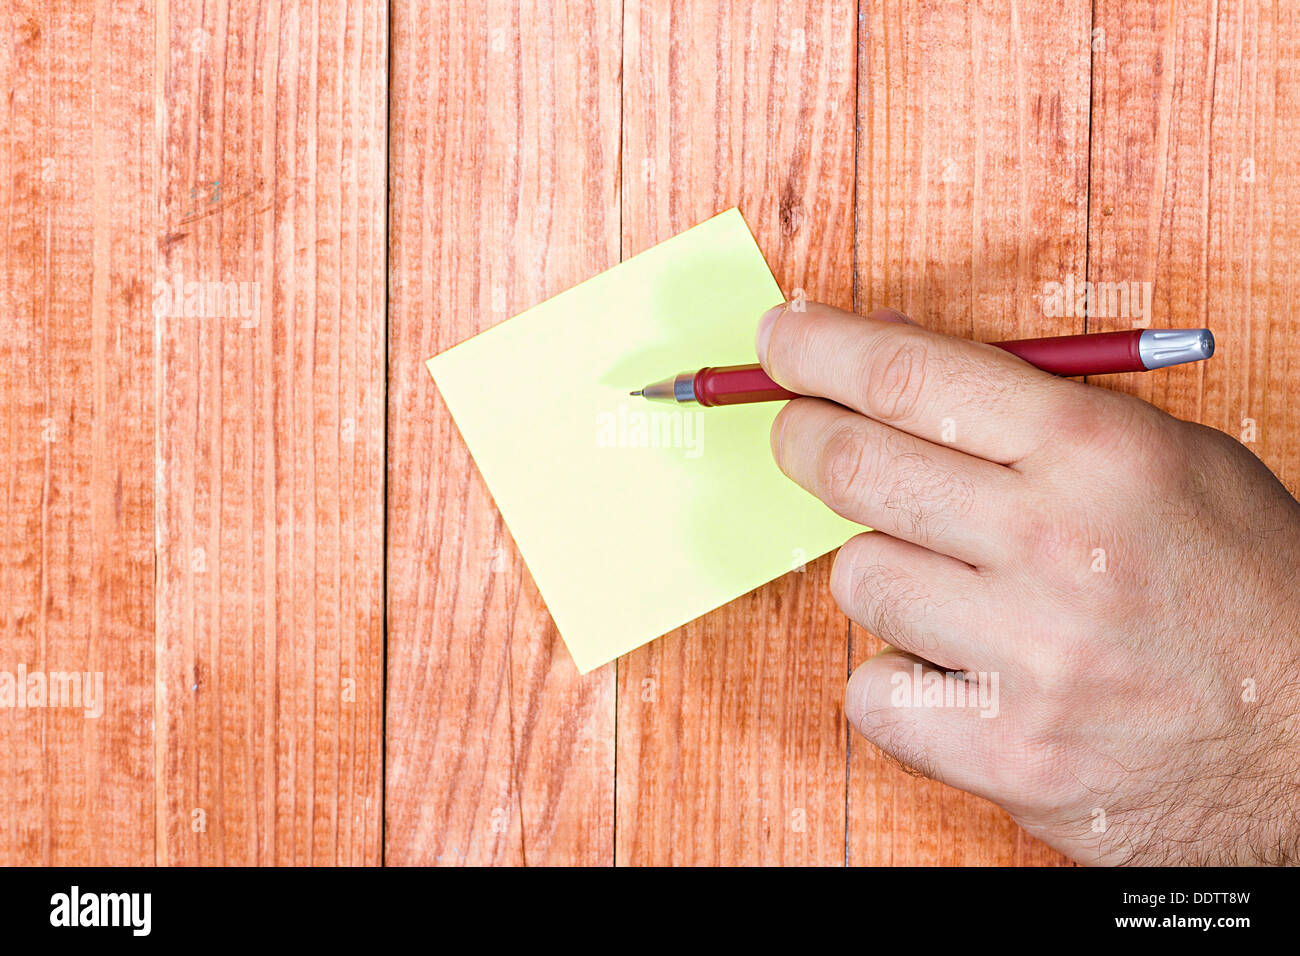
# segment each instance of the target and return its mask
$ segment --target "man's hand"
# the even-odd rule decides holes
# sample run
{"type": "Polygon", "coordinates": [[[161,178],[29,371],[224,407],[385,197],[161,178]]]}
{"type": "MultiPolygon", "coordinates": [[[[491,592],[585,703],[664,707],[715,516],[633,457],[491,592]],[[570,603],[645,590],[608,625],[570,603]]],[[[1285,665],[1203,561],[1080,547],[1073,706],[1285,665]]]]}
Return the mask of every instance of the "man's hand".
{"type": "Polygon", "coordinates": [[[850,722],[884,751],[929,776],[997,802],[1031,833],[1082,863],[1281,863],[1300,859],[1300,504],[1247,448],[1219,431],[1179,420],[1136,398],[1045,374],[998,348],[935,334],[884,310],[867,318],[813,304],[802,312],[779,307],[763,317],[756,347],[765,370],[782,386],[814,397],[790,401],[772,425],[771,448],[782,471],[845,517],[876,529],[846,542],[834,562],[831,591],[846,614],[891,645],[858,668],[848,683],[845,707],[850,722]]]}

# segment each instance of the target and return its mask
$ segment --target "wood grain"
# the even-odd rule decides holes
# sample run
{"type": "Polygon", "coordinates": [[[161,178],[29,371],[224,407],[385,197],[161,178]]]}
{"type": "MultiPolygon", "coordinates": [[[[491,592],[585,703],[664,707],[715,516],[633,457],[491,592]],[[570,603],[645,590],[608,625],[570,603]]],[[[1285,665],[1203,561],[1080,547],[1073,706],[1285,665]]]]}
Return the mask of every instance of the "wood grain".
{"type": "MultiPolygon", "coordinates": [[[[1043,283],[1085,278],[1086,256],[1090,11],[1086,2],[1072,2],[1035,14],[1009,2],[974,5],[872,4],[867,10],[859,51],[857,182],[857,275],[855,305],[861,313],[883,305],[900,309],[924,325],[951,334],[986,341],[1085,331],[1083,318],[1046,318],[1042,300],[1043,283]]],[[[998,807],[906,772],[854,735],[849,785],[849,862],[855,864],[996,864],[1060,862],[1062,857],[1025,836],[998,807]]],[[[853,665],[879,650],[879,642],[854,626],[853,665]]]]}
{"type": "MultiPolygon", "coordinates": [[[[847,658],[847,620],[829,598],[829,561],[820,559],[619,660],[618,864],[842,864],[845,850],[845,728],[840,705],[847,658]]],[[[850,5],[823,3],[796,5],[764,0],[721,6],[681,2],[628,2],[624,44],[624,255],[633,254],[733,205],[739,205],[784,292],[848,307],[852,296],[853,155],[855,10],[850,5]]]]}
{"type": "Polygon", "coordinates": [[[0,15],[0,130],[0,204],[4,237],[0,252],[0,441],[5,461],[3,522],[0,537],[0,671],[38,673],[52,681],[56,671],[93,675],[58,707],[0,710],[0,864],[147,864],[153,861],[152,660],[153,609],[152,454],[153,435],[152,324],[148,310],[153,172],[148,162],[120,163],[122,156],[147,157],[152,141],[151,34],[139,26],[150,21],[150,6],[68,2],[9,3],[0,15]],[[101,715],[82,693],[102,680],[101,715]]]}
{"type": "MultiPolygon", "coordinates": [[[[1244,441],[1295,494],[1300,486],[1300,346],[1300,319],[1290,301],[1300,275],[1300,83],[1300,9],[1286,3],[1172,4],[1129,5],[1100,0],[1095,13],[1107,45],[1095,55],[1090,246],[1090,277],[1097,281],[1153,282],[1153,327],[1211,327],[1218,346],[1213,360],[1189,369],[1116,377],[1111,382],[1181,417],[1216,427],[1244,441]]],[[[1130,327],[1121,316],[1093,319],[1096,329],[1130,327]]]]}
{"type": "Polygon", "coordinates": [[[603,0],[480,4],[398,5],[393,19],[389,388],[387,749],[386,858],[392,864],[610,864],[613,858],[614,668],[579,677],[424,365],[426,358],[617,263],[619,256],[619,9],[603,0]]]}
{"type": "Polygon", "coordinates": [[[1071,1],[1045,9],[999,0],[976,4],[646,0],[453,0],[449,3],[241,0],[12,0],[0,14],[0,449],[8,461],[0,523],[0,672],[103,674],[103,715],[75,707],[0,708],[0,864],[1062,864],[989,803],[907,774],[845,728],[840,703],[845,676],[879,644],[847,621],[828,595],[829,557],[811,563],[595,673],[579,678],[423,363],[425,358],[732,205],[740,205],[785,292],[864,310],[890,304],[945,332],[982,339],[1132,327],[1133,315],[1053,318],[1043,312],[1045,282],[1153,282],[1152,326],[1210,325],[1219,354],[1198,368],[1102,381],[1242,438],[1294,492],[1300,489],[1300,325],[1287,295],[1300,277],[1300,8],[1280,2],[1071,1]]]}
{"type": "Polygon", "coordinates": [[[239,290],[239,305],[213,300],[157,303],[157,670],[156,674],[157,856],[161,864],[378,864],[381,856],[381,792],[386,117],[387,5],[376,0],[279,5],[250,1],[214,5],[188,0],[160,7],[157,28],[158,165],[157,296],[179,277],[206,293],[220,283],[239,290]]]}

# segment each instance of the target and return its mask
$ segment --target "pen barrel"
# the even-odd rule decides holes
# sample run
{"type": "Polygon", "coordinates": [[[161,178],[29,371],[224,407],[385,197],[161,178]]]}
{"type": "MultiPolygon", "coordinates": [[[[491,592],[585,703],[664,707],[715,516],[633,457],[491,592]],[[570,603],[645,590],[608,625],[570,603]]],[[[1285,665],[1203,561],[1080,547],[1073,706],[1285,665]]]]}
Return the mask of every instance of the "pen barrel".
{"type": "Polygon", "coordinates": [[[695,396],[700,405],[708,407],[790,399],[799,396],[795,393],[780,387],[756,364],[735,366],[702,368],[696,374],[694,381],[695,396]]]}
{"type": "Polygon", "coordinates": [[[1140,355],[1141,330],[1122,331],[989,343],[1019,357],[1042,370],[1061,376],[1076,376],[1147,370],[1140,355]]]}

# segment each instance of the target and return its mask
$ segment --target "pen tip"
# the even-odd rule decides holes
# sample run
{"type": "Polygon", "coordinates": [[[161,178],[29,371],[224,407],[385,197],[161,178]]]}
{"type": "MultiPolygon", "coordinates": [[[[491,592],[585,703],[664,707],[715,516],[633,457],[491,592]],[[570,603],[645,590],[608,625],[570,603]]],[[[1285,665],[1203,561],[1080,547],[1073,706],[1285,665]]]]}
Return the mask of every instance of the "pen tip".
{"type": "Polygon", "coordinates": [[[642,395],[642,390],[636,390],[629,393],[632,396],[638,396],[642,395]]]}

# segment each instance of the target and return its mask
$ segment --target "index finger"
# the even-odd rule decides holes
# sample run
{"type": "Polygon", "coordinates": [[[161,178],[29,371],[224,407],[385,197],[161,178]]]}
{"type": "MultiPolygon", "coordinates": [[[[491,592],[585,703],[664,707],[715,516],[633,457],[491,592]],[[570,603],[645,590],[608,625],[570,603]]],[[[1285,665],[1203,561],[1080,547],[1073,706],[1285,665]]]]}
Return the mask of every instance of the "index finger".
{"type": "Polygon", "coordinates": [[[824,397],[898,429],[936,443],[949,444],[965,452],[1000,464],[1013,464],[1028,456],[1048,438],[1065,403],[1078,400],[1077,385],[1053,376],[996,347],[947,336],[920,327],[866,318],[826,305],[809,303],[803,312],[781,305],[765,314],[759,326],[757,349],[764,370],[783,387],[801,394],[824,397]]]}

